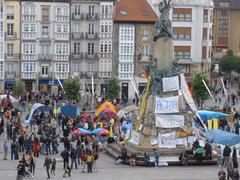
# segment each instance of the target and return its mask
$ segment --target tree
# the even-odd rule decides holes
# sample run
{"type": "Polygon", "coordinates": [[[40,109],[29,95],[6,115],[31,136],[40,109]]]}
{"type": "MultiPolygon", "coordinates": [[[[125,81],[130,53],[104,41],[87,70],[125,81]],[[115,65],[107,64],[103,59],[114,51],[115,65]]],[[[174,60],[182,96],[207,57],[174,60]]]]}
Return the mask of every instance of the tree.
{"type": "Polygon", "coordinates": [[[240,58],[235,55],[234,55],[232,50],[228,50],[226,54],[220,59],[219,63],[221,71],[229,73],[231,73],[231,71],[233,71],[240,72],[240,58]]]}
{"type": "Polygon", "coordinates": [[[116,78],[112,78],[108,80],[106,86],[106,98],[110,100],[113,100],[119,97],[120,89],[119,80],[116,78]]]}
{"type": "Polygon", "coordinates": [[[15,97],[24,96],[25,94],[25,84],[21,81],[17,81],[13,87],[13,94],[15,97]]]}
{"type": "Polygon", "coordinates": [[[198,103],[198,105],[202,105],[204,101],[208,99],[209,95],[207,90],[202,81],[203,80],[204,80],[209,88],[210,88],[210,84],[208,79],[206,75],[199,73],[201,74],[197,74],[194,78],[192,82],[193,96],[197,101],[198,103]]]}
{"type": "Polygon", "coordinates": [[[70,100],[78,100],[79,98],[80,82],[78,78],[74,78],[74,79],[65,80],[63,85],[65,92],[65,96],[70,100]]]}

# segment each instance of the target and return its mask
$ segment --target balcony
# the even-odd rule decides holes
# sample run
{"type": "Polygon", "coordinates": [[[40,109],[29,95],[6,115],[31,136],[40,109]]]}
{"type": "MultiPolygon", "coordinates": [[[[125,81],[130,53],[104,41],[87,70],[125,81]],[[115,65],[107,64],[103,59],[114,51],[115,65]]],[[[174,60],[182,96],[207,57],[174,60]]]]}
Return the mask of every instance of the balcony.
{"type": "Polygon", "coordinates": [[[41,38],[45,40],[48,40],[46,39],[50,40],[50,36],[49,33],[47,34],[41,34],[41,38]]]}
{"type": "Polygon", "coordinates": [[[94,79],[98,78],[98,73],[94,71],[95,72],[85,72],[84,75],[85,73],[85,78],[88,79],[92,78],[92,75],[94,79]]]}
{"type": "Polygon", "coordinates": [[[72,38],[75,39],[83,39],[85,37],[83,32],[72,32],[72,38]]]}
{"type": "Polygon", "coordinates": [[[98,33],[95,33],[89,34],[87,31],[85,35],[86,39],[97,39],[98,37],[98,33]]]}
{"type": "Polygon", "coordinates": [[[36,79],[37,77],[37,72],[22,72],[21,74],[21,78],[24,79],[36,79]]]}
{"type": "Polygon", "coordinates": [[[74,60],[80,60],[84,58],[84,52],[83,54],[82,52],[78,54],[74,53],[71,54],[71,58],[74,60]]]}
{"type": "Polygon", "coordinates": [[[38,75],[39,78],[44,79],[48,79],[52,78],[52,72],[48,72],[48,74],[43,74],[39,72],[38,75]]]}
{"type": "Polygon", "coordinates": [[[68,40],[69,38],[69,33],[59,33],[55,32],[55,38],[59,40],[68,40]]]}
{"type": "Polygon", "coordinates": [[[101,32],[99,36],[101,37],[99,38],[110,38],[111,40],[112,36],[112,33],[103,33],[101,32]]]}
{"type": "Polygon", "coordinates": [[[99,53],[99,57],[102,58],[112,58],[112,53],[99,53]]]}
{"type": "Polygon", "coordinates": [[[55,72],[54,75],[55,78],[56,76],[60,79],[68,79],[69,73],[70,72],[55,72]]]}
{"type": "Polygon", "coordinates": [[[54,60],[57,61],[68,61],[69,59],[69,55],[63,55],[58,54],[54,55],[54,60]]]}
{"type": "Polygon", "coordinates": [[[36,19],[36,15],[32,14],[23,14],[22,18],[23,16],[23,21],[35,21],[36,19]]]}
{"type": "Polygon", "coordinates": [[[11,60],[12,59],[20,59],[20,54],[18,53],[5,53],[5,59],[11,60]]]}
{"type": "Polygon", "coordinates": [[[9,71],[5,71],[5,78],[8,79],[15,79],[16,77],[16,72],[9,71]]]}
{"type": "Polygon", "coordinates": [[[110,72],[99,72],[99,78],[110,78],[112,74],[112,72],[108,71],[110,72]]]}
{"type": "Polygon", "coordinates": [[[38,60],[45,61],[51,61],[52,59],[52,55],[50,54],[38,54],[38,60]]]}
{"type": "Polygon", "coordinates": [[[112,19],[113,18],[113,14],[100,14],[100,19],[112,19]]]}
{"type": "Polygon", "coordinates": [[[37,32],[22,32],[22,35],[23,39],[36,39],[37,35],[37,32]]]}
{"type": "Polygon", "coordinates": [[[22,60],[28,60],[32,61],[37,60],[37,54],[22,54],[21,57],[22,60]]]}
{"type": "Polygon", "coordinates": [[[98,14],[96,13],[92,15],[87,13],[85,16],[85,19],[88,20],[98,20],[99,18],[98,14]]]}
{"type": "Polygon", "coordinates": [[[82,13],[78,14],[72,13],[72,19],[75,20],[83,20],[84,18],[84,14],[82,13]]]}
{"type": "Polygon", "coordinates": [[[56,21],[59,22],[68,22],[69,20],[69,16],[65,15],[56,15],[56,21]]]}
{"type": "Polygon", "coordinates": [[[17,37],[17,33],[15,32],[8,34],[10,33],[5,32],[5,37],[7,40],[16,39],[17,37]]]}
{"type": "Polygon", "coordinates": [[[91,54],[85,53],[85,59],[88,60],[98,60],[98,54],[96,53],[91,54]]]}

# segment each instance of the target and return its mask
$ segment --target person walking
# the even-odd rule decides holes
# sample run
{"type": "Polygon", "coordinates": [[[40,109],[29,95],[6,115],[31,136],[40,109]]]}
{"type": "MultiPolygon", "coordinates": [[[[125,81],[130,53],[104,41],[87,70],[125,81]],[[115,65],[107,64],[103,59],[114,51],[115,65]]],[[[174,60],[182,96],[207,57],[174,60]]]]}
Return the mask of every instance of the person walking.
{"type": "Polygon", "coordinates": [[[64,169],[68,166],[69,162],[69,153],[66,147],[62,153],[61,152],[61,156],[63,159],[63,169],[64,169]]]}
{"type": "Polygon", "coordinates": [[[28,160],[30,172],[31,172],[33,176],[34,178],[35,172],[36,162],[34,157],[32,153],[31,152],[28,160]]]}
{"type": "Polygon", "coordinates": [[[23,180],[25,169],[23,162],[20,160],[17,167],[17,175],[16,180],[23,180]]]}
{"type": "Polygon", "coordinates": [[[50,179],[50,170],[49,172],[50,168],[52,162],[50,156],[49,158],[47,153],[46,156],[44,163],[44,167],[46,167],[47,177],[47,179],[50,179]]]}
{"type": "Polygon", "coordinates": [[[154,149],[155,165],[155,167],[159,167],[159,162],[160,152],[156,149],[154,149]]]}
{"type": "Polygon", "coordinates": [[[54,158],[52,162],[51,169],[51,173],[54,177],[55,175],[56,163],[56,159],[54,158]]]}
{"type": "Polygon", "coordinates": [[[228,161],[227,172],[227,179],[229,180],[231,178],[232,179],[234,172],[233,162],[231,158],[230,157],[228,161]]]}
{"type": "Polygon", "coordinates": [[[7,160],[8,152],[8,145],[6,140],[3,145],[4,155],[3,160],[7,160]]]}
{"type": "Polygon", "coordinates": [[[86,158],[87,160],[87,173],[92,173],[92,166],[94,159],[94,158],[91,152],[89,151],[86,158]]]}
{"type": "Polygon", "coordinates": [[[229,146],[227,144],[224,148],[223,153],[223,162],[222,162],[224,167],[227,167],[229,159],[231,152],[231,150],[229,146]]]}
{"type": "Polygon", "coordinates": [[[75,164],[75,169],[77,169],[77,153],[75,149],[73,147],[70,154],[71,160],[71,169],[73,169],[73,164],[75,164]]]}
{"type": "Polygon", "coordinates": [[[17,145],[15,141],[14,140],[11,144],[11,160],[15,160],[16,158],[16,152],[17,146],[16,148],[17,145]]]}

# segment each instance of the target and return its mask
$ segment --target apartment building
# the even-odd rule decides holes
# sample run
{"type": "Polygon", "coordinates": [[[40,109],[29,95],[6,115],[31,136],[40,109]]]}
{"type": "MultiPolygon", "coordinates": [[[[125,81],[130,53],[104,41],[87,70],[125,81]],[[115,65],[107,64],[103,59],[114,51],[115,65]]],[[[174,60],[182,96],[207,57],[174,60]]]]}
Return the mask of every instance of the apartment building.
{"type": "Polygon", "coordinates": [[[102,93],[104,87],[105,79],[112,77],[112,46],[113,12],[113,0],[103,0],[105,1],[98,0],[94,1],[80,0],[72,0],[71,3],[71,74],[74,76],[80,77],[82,89],[84,89],[91,92],[92,87],[92,83],[91,79],[93,76],[94,82],[94,88],[98,96],[102,93]]]}
{"type": "Polygon", "coordinates": [[[21,78],[25,83],[26,89],[35,92],[41,91],[42,92],[49,92],[56,93],[60,90],[58,78],[62,81],[69,78],[70,64],[69,58],[70,52],[70,15],[69,0],[38,0],[34,1],[26,0],[22,0],[21,5],[21,78]]]}
{"type": "MultiPolygon", "coordinates": [[[[174,52],[175,58],[178,62],[179,66],[182,68],[186,76],[191,78],[196,74],[201,72],[204,73],[209,73],[211,66],[212,44],[212,30],[213,22],[212,24],[213,14],[213,0],[172,0],[172,8],[171,12],[172,28],[174,44],[174,52]]],[[[149,0],[149,2],[158,14],[158,5],[162,0],[149,0]]]]}
{"type": "Polygon", "coordinates": [[[214,0],[214,11],[213,20],[214,24],[213,29],[213,57],[216,58],[222,57],[227,51],[228,49],[232,49],[234,53],[235,54],[239,56],[240,54],[240,25],[239,21],[240,13],[240,1],[238,0],[214,0]]]}
{"type": "Polygon", "coordinates": [[[3,22],[4,6],[4,1],[2,0],[0,0],[0,91],[3,91],[4,89],[4,26],[3,22]]]}
{"type": "Polygon", "coordinates": [[[4,32],[5,32],[4,36],[5,42],[4,47],[5,51],[4,58],[4,70],[5,68],[4,76],[5,78],[4,89],[12,90],[13,86],[16,82],[16,80],[20,80],[20,34],[21,36],[20,29],[20,1],[18,0],[5,0],[4,5],[5,12],[3,17],[4,23],[4,32]]]}
{"type": "Polygon", "coordinates": [[[121,93],[122,97],[131,99],[135,97],[135,91],[132,82],[136,85],[141,94],[146,85],[147,79],[143,75],[143,67],[146,65],[151,65],[152,61],[154,46],[153,38],[154,32],[154,24],[157,20],[157,16],[154,11],[151,7],[146,0],[122,0],[116,3],[114,23],[114,35],[113,39],[114,43],[113,45],[115,62],[114,63],[114,69],[115,75],[119,78],[121,85],[121,93]],[[130,78],[134,78],[133,79],[131,83],[130,78]]]}

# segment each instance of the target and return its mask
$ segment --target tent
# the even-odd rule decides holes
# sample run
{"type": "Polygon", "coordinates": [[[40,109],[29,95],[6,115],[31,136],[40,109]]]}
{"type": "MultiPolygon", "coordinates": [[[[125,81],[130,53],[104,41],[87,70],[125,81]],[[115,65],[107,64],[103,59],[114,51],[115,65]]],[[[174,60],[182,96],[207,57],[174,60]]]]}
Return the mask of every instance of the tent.
{"type": "Polygon", "coordinates": [[[211,142],[218,144],[225,145],[234,146],[232,145],[240,144],[240,135],[239,135],[225,131],[217,129],[213,130],[209,130],[203,133],[203,136],[211,142]]]}
{"type": "Polygon", "coordinates": [[[109,109],[116,114],[116,108],[115,107],[111,102],[107,101],[105,102],[98,107],[95,112],[95,116],[98,116],[101,112],[107,108],[109,109]]]}
{"type": "MultiPolygon", "coordinates": [[[[9,97],[12,103],[18,102],[18,100],[12,96],[10,94],[9,97]]],[[[4,95],[0,95],[0,99],[7,99],[7,96],[9,95],[5,94],[4,95]]]]}
{"type": "Polygon", "coordinates": [[[28,118],[24,121],[27,123],[30,123],[32,119],[37,112],[45,112],[50,113],[50,109],[49,107],[39,103],[35,103],[32,107],[29,116],[28,114],[28,118]]]}
{"type": "Polygon", "coordinates": [[[199,115],[202,121],[203,120],[205,122],[206,122],[211,119],[220,119],[224,117],[229,116],[229,115],[224,113],[211,111],[201,110],[197,111],[197,112],[199,115]]]}
{"type": "Polygon", "coordinates": [[[76,116],[79,116],[80,115],[80,111],[79,107],[78,107],[74,105],[66,105],[62,106],[60,110],[61,112],[61,114],[62,112],[64,116],[74,116],[72,117],[76,116]]]}

